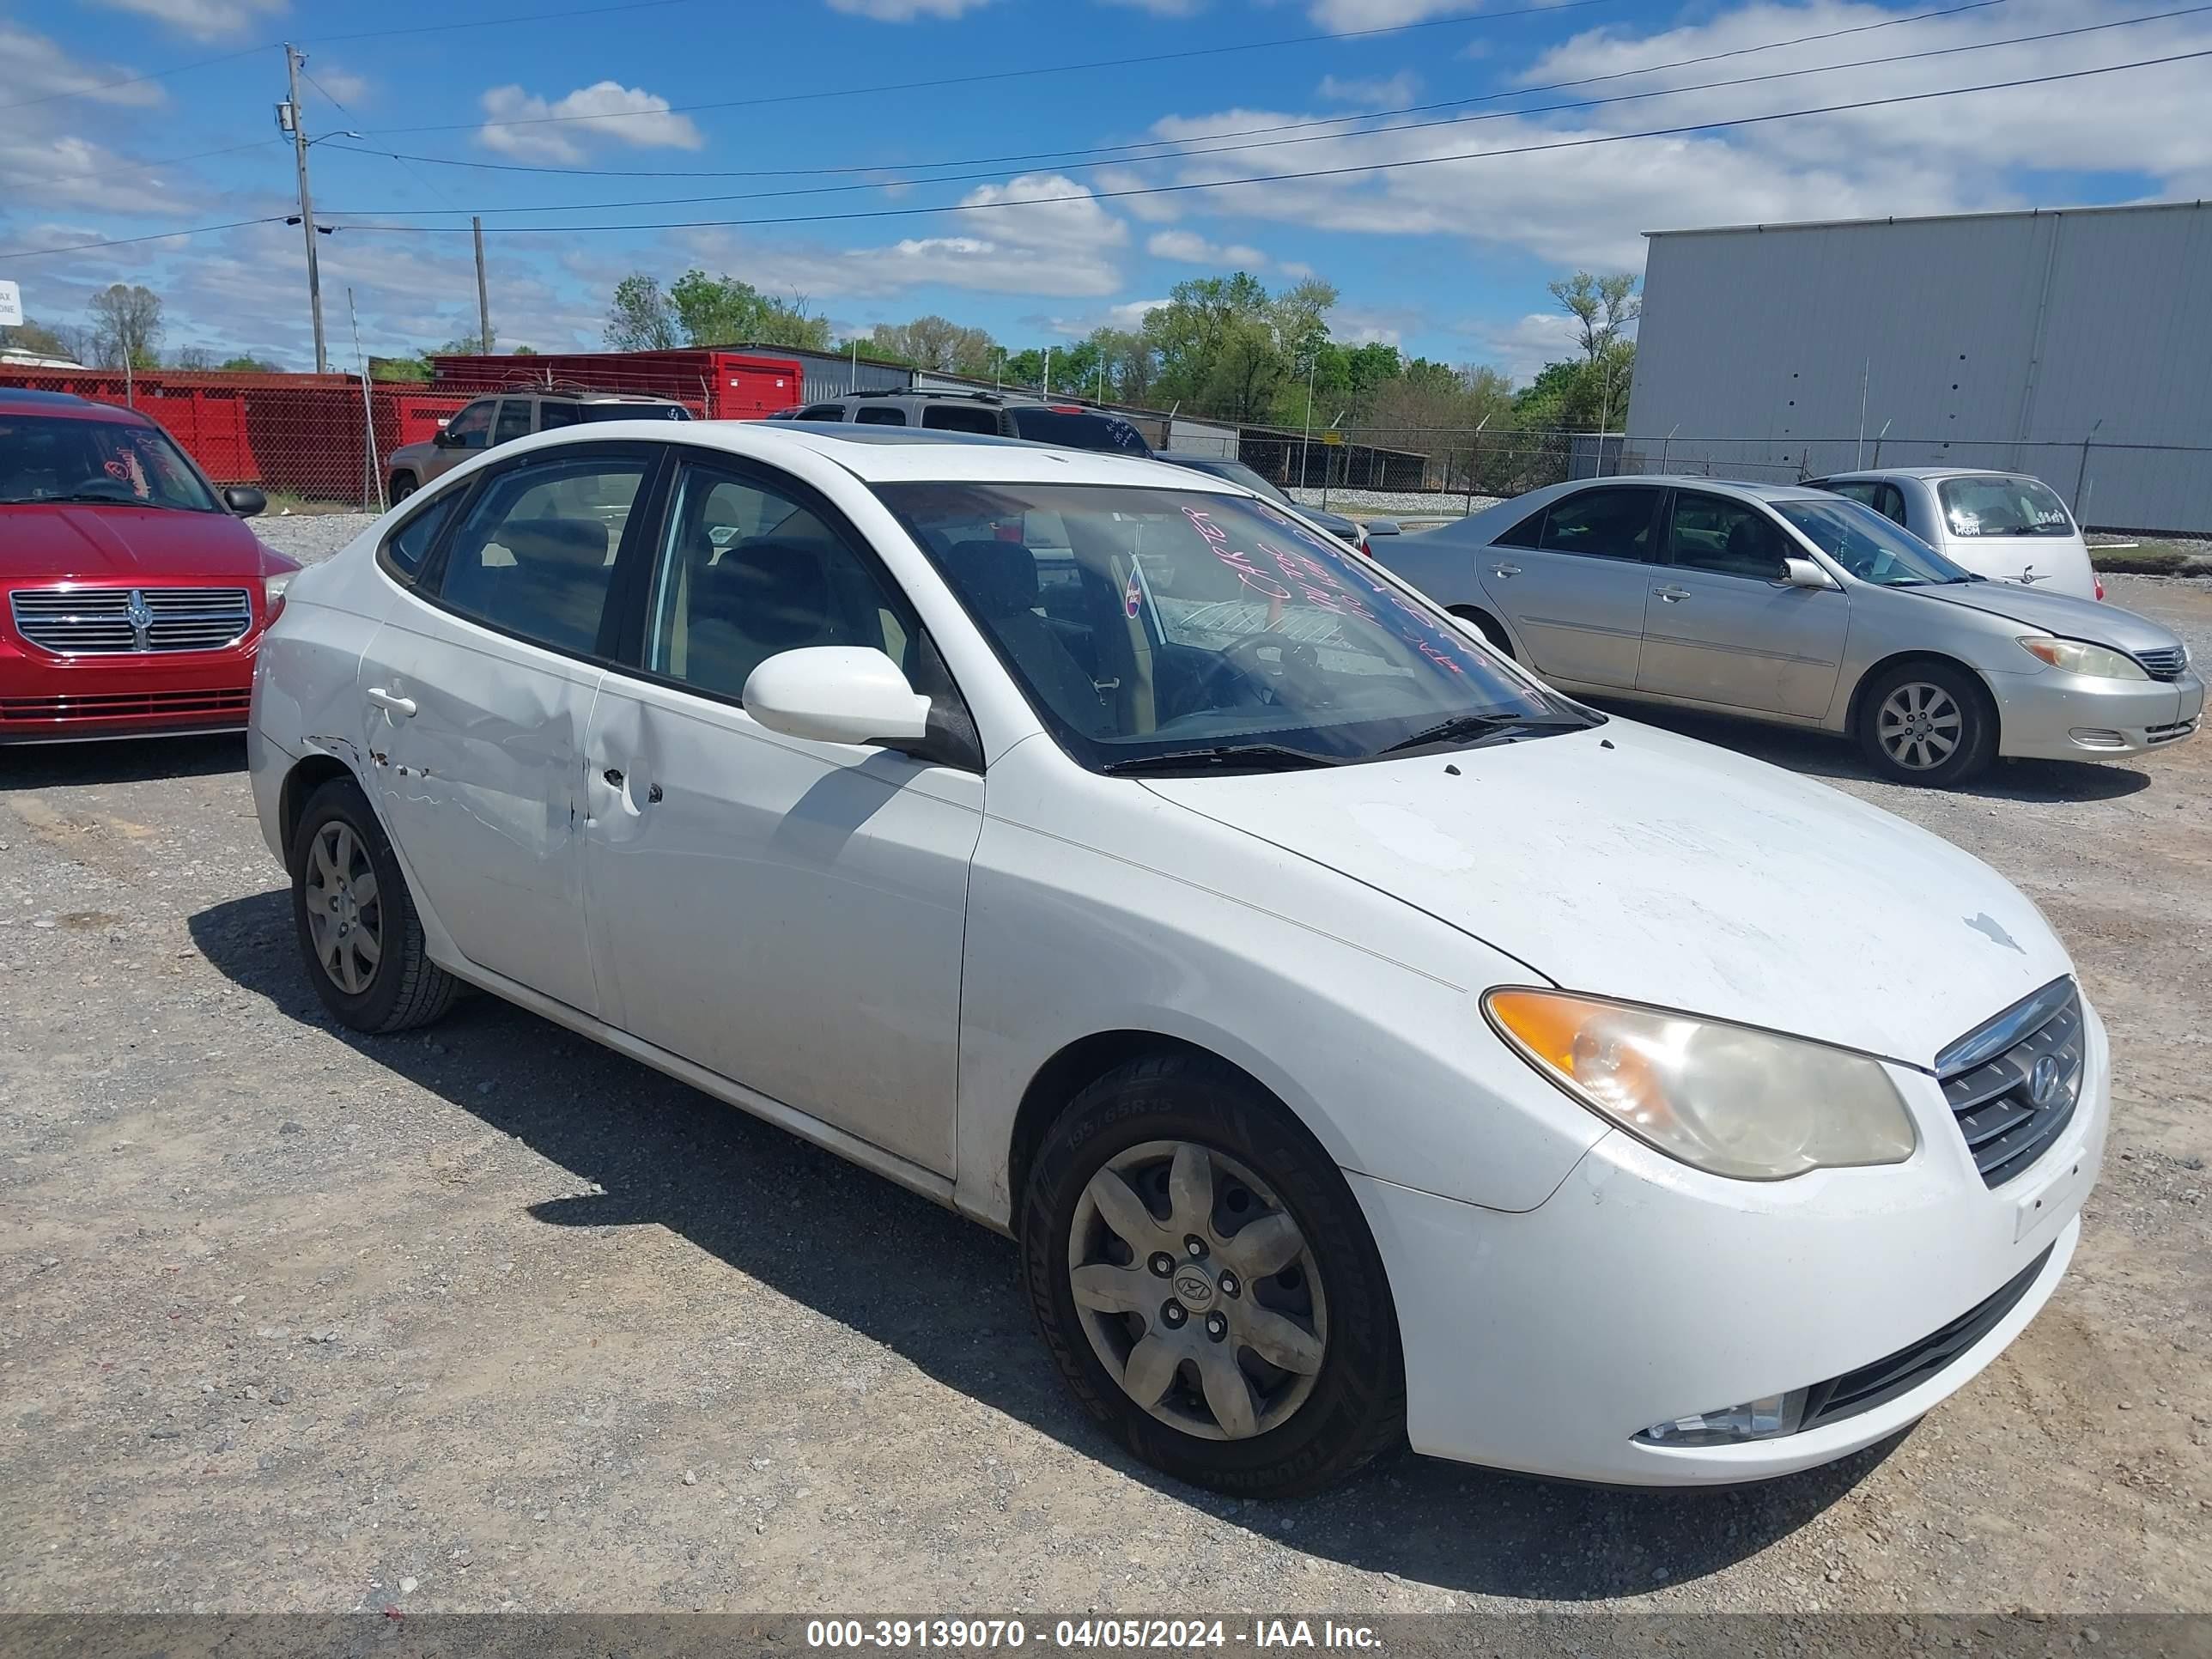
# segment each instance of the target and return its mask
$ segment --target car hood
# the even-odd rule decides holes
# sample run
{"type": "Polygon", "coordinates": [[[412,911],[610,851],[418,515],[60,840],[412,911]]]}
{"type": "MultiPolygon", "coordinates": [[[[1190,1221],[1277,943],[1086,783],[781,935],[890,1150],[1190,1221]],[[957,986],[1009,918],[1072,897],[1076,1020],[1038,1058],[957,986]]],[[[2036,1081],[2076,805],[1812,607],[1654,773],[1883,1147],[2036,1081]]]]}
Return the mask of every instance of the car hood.
{"type": "Polygon", "coordinates": [[[1792,1032],[1926,1067],[1941,1048],[2071,969],[2065,952],[2033,903],[1985,865],[1942,839],[1826,787],[1688,739],[1617,719],[1591,732],[1341,768],[1240,776],[1150,781],[1148,787],[1182,806],[1301,854],[1475,936],[1562,987],[1792,1032]]]}
{"type": "Polygon", "coordinates": [[[1982,581],[1936,586],[1884,590],[1913,598],[1979,611],[2055,635],[2112,647],[2130,653],[2176,648],[2181,642],[2172,631],[2153,621],[2117,605],[2007,582],[1982,581]]]}
{"type": "Polygon", "coordinates": [[[7,574],[16,581],[27,577],[38,581],[252,578],[289,564],[267,550],[242,521],[228,514],[118,505],[50,504],[0,508],[0,538],[8,548],[7,574]]]}

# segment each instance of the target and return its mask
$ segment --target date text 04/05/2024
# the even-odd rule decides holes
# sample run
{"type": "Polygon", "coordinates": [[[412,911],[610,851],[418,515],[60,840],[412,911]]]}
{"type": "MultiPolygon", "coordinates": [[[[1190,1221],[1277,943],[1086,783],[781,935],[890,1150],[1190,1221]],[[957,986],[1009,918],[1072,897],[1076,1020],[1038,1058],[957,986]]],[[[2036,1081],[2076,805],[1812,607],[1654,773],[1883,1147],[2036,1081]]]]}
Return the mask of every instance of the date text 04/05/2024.
{"type": "Polygon", "coordinates": [[[1259,1618],[1240,1626],[1221,1619],[1091,1618],[1058,1620],[1032,1633],[1021,1620],[981,1619],[813,1620],[805,1626],[805,1640],[810,1648],[886,1650],[1021,1649],[1034,1642],[1060,1650],[1186,1650],[1193,1649],[1242,1647],[1254,1650],[1311,1649],[1372,1651],[1382,1645],[1371,1626],[1296,1618],[1259,1618]]]}

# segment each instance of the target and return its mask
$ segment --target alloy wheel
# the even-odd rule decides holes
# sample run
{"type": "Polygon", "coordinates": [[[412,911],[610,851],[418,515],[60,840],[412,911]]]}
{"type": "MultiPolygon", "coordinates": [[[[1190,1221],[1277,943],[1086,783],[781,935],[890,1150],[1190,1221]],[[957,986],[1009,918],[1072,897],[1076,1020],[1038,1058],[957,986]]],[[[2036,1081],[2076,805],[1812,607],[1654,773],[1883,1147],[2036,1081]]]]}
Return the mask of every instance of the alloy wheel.
{"type": "Polygon", "coordinates": [[[1075,1209],[1069,1240],[1069,1282],[1079,1316],[1097,1357],[1131,1399],[1163,1422],[1194,1437],[1225,1440],[1249,1438],[1282,1425],[1305,1402],[1322,1368],[1328,1337],[1327,1307],[1318,1262],[1294,1219],[1271,1189],[1240,1162],[1190,1141],[1153,1141],[1118,1153],[1092,1176],[1075,1209]]]}
{"type": "Polygon", "coordinates": [[[1930,771],[1944,763],[1958,747],[1963,733],[1964,716],[1957,702],[1944,688],[1929,682],[1914,680],[1896,687],[1882,702],[1876,716],[1876,737],[1883,750],[1899,767],[1911,771],[1930,771]]]}
{"type": "Polygon", "coordinates": [[[319,964],[334,985],[349,995],[360,995],[370,987],[382,955],[382,911],[375,872],[361,838],[342,820],[331,820],[320,826],[310,847],[304,883],[307,922],[319,964]]]}

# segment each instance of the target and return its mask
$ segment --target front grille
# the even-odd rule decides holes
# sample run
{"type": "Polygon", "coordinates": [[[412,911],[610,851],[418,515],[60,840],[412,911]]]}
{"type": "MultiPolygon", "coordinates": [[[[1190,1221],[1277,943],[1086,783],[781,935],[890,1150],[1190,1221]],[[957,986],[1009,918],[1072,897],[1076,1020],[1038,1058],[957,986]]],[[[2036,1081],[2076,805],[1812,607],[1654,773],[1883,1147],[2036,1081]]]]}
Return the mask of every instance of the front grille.
{"type": "Polygon", "coordinates": [[[2061,978],[1947,1047],[1936,1058],[1936,1069],[1946,1097],[1986,1185],[1994,1188],[2027,1170],[2069,1121],[2076,1104],[2085,1070],[2085,1030],[2078,992],[2070,979],[2061,978]]]}
{"type": "Polygon", "coordinates": [[[2178,678],[2186,662],[2186,653],[2182,647],[2135,652],[2135,659],[2148,675],[2154,679],[2170,681],[2178,678]]]}
{"type": "Polygon", "coordinates": [[[60,587],[16,591],[9,596],[15,630],[27,643],[58,654],[77,655],[218,650],[239,641],[252,629],[250,593],[245,588],[127,587],[60,587]]]}
{"type": "Polygon", "coordinates": [[[137,716],[161,716],[182,720],[234,720],[242,724],[249,712],[251,691],[247,688],[207,690],[122,692],[74,696],[0,698],[0,726],[66,722],[91,722],[137,716]]]}
{"type": "Polygon", "coordinates": [[[2051,1249],[2047,1246],[2026,1269],[1984,1302],[1925,1338],[1882,1358],[1809,1389],[1799,1431],[1827,1425],[1874,1409],[1928,1380],[1981,1340],[2001,1322],[2026,1294],[2047,1262],[2051,1249]]]}

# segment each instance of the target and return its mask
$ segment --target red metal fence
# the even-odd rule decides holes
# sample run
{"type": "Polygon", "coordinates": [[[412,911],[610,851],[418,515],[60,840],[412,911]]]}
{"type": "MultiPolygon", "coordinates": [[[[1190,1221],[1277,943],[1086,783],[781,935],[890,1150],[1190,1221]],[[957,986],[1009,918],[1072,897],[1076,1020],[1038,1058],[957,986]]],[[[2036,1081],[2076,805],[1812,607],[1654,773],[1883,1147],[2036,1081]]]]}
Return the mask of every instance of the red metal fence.
{"type": "Polygon", "coordinates": [[[163,426],[217,484],[245,483],[307,499],[377,503],[377,481],[395,447],[432,437],[447,418],[469,401],[466,394],[407,383],[372,383],[366,407],[360,381],[347,376],[155,370],[126,378],[119,370],[0,368],[0,384],[75,394],[95,402],[133,407],[163,426]],[[365,426],[373,416],[377,475],[369,471],[365,426]]]}

